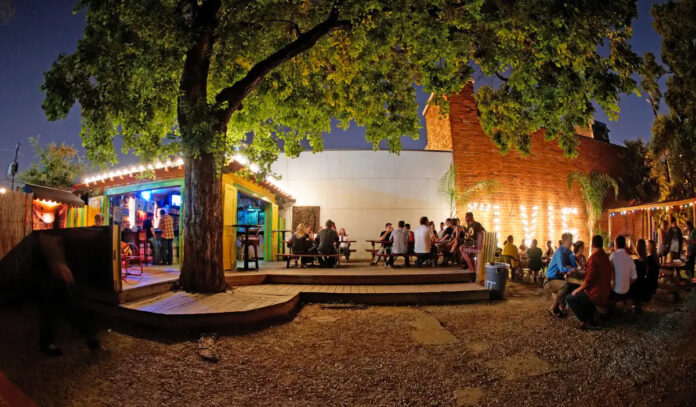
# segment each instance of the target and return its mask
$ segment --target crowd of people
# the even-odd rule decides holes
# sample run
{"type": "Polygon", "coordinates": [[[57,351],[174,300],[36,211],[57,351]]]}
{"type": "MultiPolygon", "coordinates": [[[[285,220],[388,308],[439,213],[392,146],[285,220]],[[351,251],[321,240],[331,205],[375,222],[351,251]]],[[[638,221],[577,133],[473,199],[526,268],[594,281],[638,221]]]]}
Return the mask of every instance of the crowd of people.
{"type": "Polygon", "coordinates": [[[405,266],[410,266],[410,256],[416,257],[415,265],[419,267],[426,265],[434,267],[457,263],[467,268],[461,249],[463,247],[475,246],[480,235],[485,230],[481,224],[475,221],[473,213],[467,212],[463,223],[457,218],[449,218],[439,224],[439,229],[436,229],[435,223],[424,216],[420,218],[418,227],[411,231],[411,225],[403,221],[399,221],[395,230],[390,222],[385,225],[385,229],[378,235],[381,246],[376,254],[373,264],[377,264],[382,258],[385,268],[393,267],[397,257],[404,257],[405,266]],[[439,257],[443,260],[438,263],[439,257]]]}
{"type": "MultiPolygon", "coordinates": [[[[549,313],[557,318],[565,317],[569,308],[580,321],[579,328],[583,329],[600,323],[602,319],[610,318],[614,314],[618,304],[631,304],[633,312],[642,313],[642,305],[650,301],[657,290],[661,264],[669,261],[681,264],[682,243],[686,243],[686,259],[683,263],[689,280],[694,277],[694,257],[696,257],[696,232],[691,221],[686,222],[686,241],[681,230],[676,225],[676,221],[673,217],[669,223],[664,222],[663,227],[658,233],[658,241],[639,239],[634,247],[628,247],[626,237],[620,234],[605,249],[604,240],[599,234],[592,237],[589,259],[584,256],[584,243],[580,241],[573,242],[573,236],[568,233],[563,234],[559,246],[550,257],[545,274],[544,288],[552,294],[554,298],[549,313]]],[[[526,250],[530,266],[538,263],[539,251],[534,240],[530,248],[526,250]]],[[[668,272],[664,277],[675,287],[674,296],[678,298],[676,288],[682,279],[675,270],[671,276],[668,272]]],[[[506,246],[512,245],[513,240],[509,236],[506,246]]],[[[512,248],[502,252],[513,254],[512,248]]]]}

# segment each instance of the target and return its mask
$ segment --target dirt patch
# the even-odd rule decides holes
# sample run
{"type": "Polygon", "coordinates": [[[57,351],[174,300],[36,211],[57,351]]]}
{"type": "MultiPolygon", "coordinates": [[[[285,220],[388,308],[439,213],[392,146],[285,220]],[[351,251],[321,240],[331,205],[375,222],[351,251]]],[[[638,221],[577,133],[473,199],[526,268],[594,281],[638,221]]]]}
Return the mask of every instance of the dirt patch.
{"type": "Polygon", "coordinates": [[[537,376],[553,372],[559,370],[547,362],[530,353],[521,353],[505,358],[492,360],[487,362],[488,366],[500,373],[506,380],[512,380],[537,376]]]}
{"type": "Polygon", "coordinates": [[[459,341],[457,337],[443,327],[438,319],[424,312],[420,312],[415,320],[409,324],[415,328],[411,333],[412,338],[421,344],[434,345],[449,344],[456,343],[459,341]]]}
{"type": "Polygon", "coordinates": [[[324,316],[316,316],[309,319],[315,322],[322,323],[332,323],[338,320],[339,319],[338,317],[324,316]]]}
{"type": "Polygon", "coordinates": [[[486,343],[473,341],[466,344],[466,347],[473,352],[479,354],[477,353],[482,353],[488,350],[490,348],[485,344],[486,343]]]}
{"type": "Polygon", "coordinates": [[[484,394],[483,390],[479,388],[473,387],[468,388],[457,389],[454,393],[455,402],[457,407],[471,407],[478,406],[481,398],[484,394]]]}

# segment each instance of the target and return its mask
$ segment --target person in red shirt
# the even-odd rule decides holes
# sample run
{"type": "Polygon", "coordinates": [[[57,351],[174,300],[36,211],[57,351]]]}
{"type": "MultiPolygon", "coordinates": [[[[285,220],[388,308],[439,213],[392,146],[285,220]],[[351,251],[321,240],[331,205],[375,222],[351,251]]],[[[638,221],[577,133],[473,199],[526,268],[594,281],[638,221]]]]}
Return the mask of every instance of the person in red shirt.
{"type": "Polygon", "coordinates": [[[588,325],[595,325],[596,321],[594,317],[596,307],[605,308],[608,306],[610,291],[611,293],[611,279],[614,273],[612,264],[608,256],[603,249],[603,240],[601,236],[595,235],[592,239],[592,252],[588,261],[587,267],[583,283],[568,296],[566,298],[567,305],[571,308],[581,323],[579,329],[586,329],[588,325]]]}

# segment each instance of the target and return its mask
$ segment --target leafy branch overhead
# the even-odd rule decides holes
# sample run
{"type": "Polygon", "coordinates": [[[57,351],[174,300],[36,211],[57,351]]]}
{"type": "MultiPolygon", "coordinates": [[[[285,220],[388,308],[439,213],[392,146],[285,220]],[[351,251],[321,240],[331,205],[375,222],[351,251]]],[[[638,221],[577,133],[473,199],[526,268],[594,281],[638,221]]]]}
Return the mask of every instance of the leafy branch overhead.
{"type": "Polygon", "coordinates": [[[280,141],[289,155],[297,155],[306,139],[315,151],[322,150],[322,135],[330,130],[333,117],[345,128],[353,121],[365,129],[365,137],[376,148],[384,140],[392,152],[400,151],[402,136],[417,138],[420,126],[414,84],[435,95],[432,102],[446,108],[444,96],[459,91],[477,67],[485,74],[506,78],[498,87],[482,86],[477,94],[483,127],[503,151],[513,148],[529,152],[529,133],[545,126],[548,138],[556,138],[566,154],[574,153],[574,127],[586,125],[594,113],[591,101],[595,99],[610,116],[616,117],[618,95],[637,89],[630,75],[641,63],[626,42],[631,35],[630,21],[637,16],[634,0],[591,3],[528,1],[519,2],[434,0],[252,1],[206,0],[80,0],[75,10],[86,10],[86,28],[74,54],[60,56],[45,76],[43,107],[50,120],[64,118],[77,102],[82,112],[82,138],[90,159],[98,163],[115,162],[114,137],[121,137],[123,148],[147,160],[180,151],[191,157],[204,153],[214,153],[219,159],[253,135],[246,154],[267,168],[278,156],[280,141]],[[611,52],[605,57],[596,52],[599,45],[606,44],[611,52]]]}

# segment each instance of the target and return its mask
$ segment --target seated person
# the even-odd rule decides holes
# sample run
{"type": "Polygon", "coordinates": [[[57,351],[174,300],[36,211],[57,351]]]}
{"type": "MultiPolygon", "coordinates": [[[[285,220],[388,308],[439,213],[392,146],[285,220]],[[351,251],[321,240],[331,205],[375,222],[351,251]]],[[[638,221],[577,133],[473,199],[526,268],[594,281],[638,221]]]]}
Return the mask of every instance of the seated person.
{"type": "Polygon", "coordinates": [[[636,265],[633,259],[626,251],[626,241],[624,235],[618,235],[615,240],[615,245],[616,251],[611,255],[610,259],[614,268],[614,277],[612,283],[612,287],[611,298],[614,304],[619,301],[625,302],[628,297],[631,286],[637,279],[636,265]]]}
{"type": "MultiPolygon", "coordinates": [[[[335,223],[331,220],[327,220],[324,227],[317,235],[316,240],[318,240],[317,251],[321,255],[337,254],[337,246],[339,239],[336,229],[335,223]]],[[[320,262],[323,267],[334,267],[336,263],[336,257],[320,257],[320,262]]]]}
{"type": "Polygon", "coordinates": [[[414,253],[417,255],[416,266],[419,267],[430,258],[432,267],[435,267],[437,262],[433,257],[432,252],[433,250],[432,243],[435,237],[430,229],[428,225],[428,218],[424,216],[420,218],[420,225],[414,230],[414,253]]]}
{"type": "Polygon", "coordinates": [[[604,309],[608,306],[608,302],[611,290],[611,281],[613,273],[613,267],[609,257],[603,249],[603,240],[601,236],[595,235],[592,239],[592,249],[590,257],[588,261],[583,283],[573,291],[570,295],[566,296],[567,305],[572,309],[576,316],[581,322],[579,328],[584,329],[589,325],[599,322],[595,312],[596,309],[604,309]]]}
{"type": "Polygon", "coordinates": [[[406,230],[405,223],[402,219],[398,224],[398,228],[393,231],[390,236],[390,241],[392,242],[391,251],[392,256],[389,257],[384,266],[385,268],[389,267],[393,267],[396,258],[395,254],[400,254],[405,255],[405,265],[409,267],[409,259],[407,255],[409,252],[409,244],[410,230],[406,230]]]}
{"type": "Polygon", "coordinates": [[[104,218],[103,214],[100,213],[96,213],[94,217],[94,226],[103,226],[104,224],[104,218]]]}
{"type": "Polygon", "coordinates": [[[572,244],[572,234],[568,233],[564,233],[560,242],[561,244],[555,252],[548,267],[546,274],[546,280],[543,287],[552,294],[556,294],[556,298],[549,312],[553,315],[559,317],[565,316],[565,303],[562,290],[564,288],[566,281],[565,279],[567,274],[574,271],[577,266],[574,254],[570,248],[572,244]]]}
{"type": "MultiPolygon", "coordinates": [[[[380,248],[378,252],[372,265],[376,265],[379,261],[380,257],[383,257],[384,262],[388,261],[388,256],[384,256],[389,254],[391,252],[391,248],[390,244],[382,243],[380,248]]],[[[393,233],[393,228],[391,223],[385,223],[385,229],[380,234],[379,240],[383,242],[389,241],[392,231],[393,233]]]]}
{"type": "Polygon", "coordinates": [[[533,239],[530,247],[526,252],[529,262],[528,266],[531,271],[533,275],[534,282],[536,282],[538,273],[544,265],[542,260],[543,254],[541,249],[536,245],[538,244],[536,239],[533,239]]]}
{"type": "MultiPolygon", "coordinates": [[[[307,232],[307,228],[304,224],[300,223],[297,227],[295,232],[288,241],[288,245],[290,249],[292,254],[309,254],[310,250],[312,246],[312,242],[307,232]]],[[[314,260],[310,257],[301,257],[301,265],[303,268],[306,264],[314,262],[312,261],[314,260]]],[[[295,263],[297,266],[297,261],[295,263]]]]}
{"type": "Polygon", "coordinates": [[[514,239],[512,235],[509,235],[506,240],[502,253],[503,256],[507,256],[514,275],[517,270],[518,270],[520,261],[518,248],[514,244],[514,239]]]}
{"type": "Polygon", "coordinates": [[[340,245],[340,253],[346,257],[346,260],[349,260],[350,256],[350,240],[344,228],[340,228],[338,233],[339,237],[340,245]]]}

